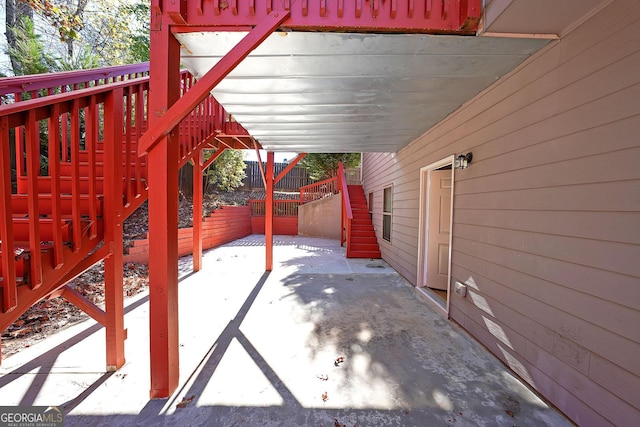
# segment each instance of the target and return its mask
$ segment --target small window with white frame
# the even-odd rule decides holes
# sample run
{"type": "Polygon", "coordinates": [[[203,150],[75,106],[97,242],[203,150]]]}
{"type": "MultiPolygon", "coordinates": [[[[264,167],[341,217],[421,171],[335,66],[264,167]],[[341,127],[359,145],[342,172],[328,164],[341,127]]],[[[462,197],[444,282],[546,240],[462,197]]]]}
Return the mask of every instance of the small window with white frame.
{"type": "Polygon", "coordinates": [[[391,240],[392,209],[392,191],[393,187],[390,186],[383,189],[383,230],[382,235],[383,239],[390,242],[391,240]]]}

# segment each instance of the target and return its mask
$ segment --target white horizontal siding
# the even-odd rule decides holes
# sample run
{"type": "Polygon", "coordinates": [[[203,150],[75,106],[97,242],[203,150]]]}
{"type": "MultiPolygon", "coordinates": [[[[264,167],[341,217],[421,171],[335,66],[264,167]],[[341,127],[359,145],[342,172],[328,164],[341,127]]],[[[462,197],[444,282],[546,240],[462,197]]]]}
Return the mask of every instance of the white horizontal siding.
{"type": "MultiPolygon", "coordinates": [[[[455,171],[452,271],[454,279],[466,282],[470,290],[467,298],[452,297],[451,316],[580,425],[629,425],[640,418],[640,330],[640,86],[640,3],[632,0],[616,0],[582,25],[535,56],[397,154],[367,153],[364,157],[364,182],[366,190],[376,192],[376,206],[381,207],[383,186],[394,184],[392,240],[382,244],[383,258],[416,284],[420,195],[420,168],[457,153],[472,151],[475,158],[468,169],[455,171]]],[[[381,213],[374,211],[374,219],[381,233],[381,213]]]]}

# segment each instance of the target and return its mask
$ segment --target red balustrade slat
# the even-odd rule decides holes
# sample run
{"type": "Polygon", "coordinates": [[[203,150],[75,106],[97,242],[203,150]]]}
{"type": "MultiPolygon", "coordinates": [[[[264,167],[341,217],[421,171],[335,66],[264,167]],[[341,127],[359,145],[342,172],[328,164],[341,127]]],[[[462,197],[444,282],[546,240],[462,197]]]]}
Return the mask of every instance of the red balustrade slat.
{"type": "Polygon", "coordinates": [[[72,229],[73,251],[78,253],[81,249],[82,231],[81,220],[80,197],[81,192],[80,183],[80,106],[79,99],[75,98],[72,104],[72,108],[70,113],[71,117],[71,136],[70,140],[71,152],[72,192],[72,229]]]}
{"type": "Polygon", "coordinates": [[[98,121],[96,100],[95,96],[91,96],[88,108],[85,109],[85,129],[86,133],[85,148],[88,152],[88,166],[89,188],[89,203],[90,239],[95,239],[98,235],[97,212],[96,199],[97,201],[96,177],[97,179],[96,164],[97,126],[98,121]]]}
{"type": "MultiPolygon", "coordinates": [[[[49,171],[51,186],[52,218],[54,224],[61,224],[62,216],[60,197],[60,160],[61,156],[60,119],[60,106],[56,104],[52,106],[51,115],[48,121],[49,129],[49,144],[48,148],[49,152],[49,171]]],[[[63,253],[62,231],[60,227],[53,227],[53,258],[54,268],[59,268],[64,264],[63,253]]]]}
{"type": "MultiPolygon", "coordinates": [[[[145,101],[143,85],[138,85],[137,89],[135,113],[135,127],[134,138],[136,142],[145,130],[143,130],[144,122],[144,118],[143,120],[145,101]]],[[[137,198],[141,196],[142,186],[141,182],[142,176],[141,160],[139,156],[135,156],[135,180],[136,186],[135,197],[137,198]]]]}
{"type": "Polygon", "coordinates": [[[34,110],[29,110],[27,114],[27,120],[25,125],[27,162],[26,164],[28,204],[29,222],[30,275],[31,279],[31,286],[34,290],[42,285],[42,279],[40,237],[40,230],[38,198],[38,190],[37,186],[40,173],[40,144],[39,125],[36,119],[34,110]]]}
{"type": "Polygon", "coordinates": [[[124,124],[125,140],[124,169],[126,190],[125,207],[128,207],[131,203],[134,197],[133,192],[132,174],[131,167],[132,160],[131,157],[131,152],[133,148],[132,137],[132,105],[133,88],[129,87],[125,89],[125,99],[126,97],[125,105],[124,124]]]}
{"type": "Polygon", "coordinates": [[[69,114],[65,112],[62,116],[62,162],[69,162],[69,135],[68,137],[69,125],[68,121],[69,119],[69,114]]]}
{"type": "MultiPolygon", "coordinates": [[[[16,160],[15,164],[16,170],[16,176],[22,177],[25,176],[24,165],[22,161],[17,161],[18,158],[22,159],[22,152],[23,154],[25,149],[24,142],[24,131],[22,127],[16,127],[14,133],[15,131],[15,146],[16,160]]],[[[25,192],[27,189],[19,187],[17,192],[25,192]]],[[[17,97],[20,95],[16,94],[14,95],[17,97]]]]}

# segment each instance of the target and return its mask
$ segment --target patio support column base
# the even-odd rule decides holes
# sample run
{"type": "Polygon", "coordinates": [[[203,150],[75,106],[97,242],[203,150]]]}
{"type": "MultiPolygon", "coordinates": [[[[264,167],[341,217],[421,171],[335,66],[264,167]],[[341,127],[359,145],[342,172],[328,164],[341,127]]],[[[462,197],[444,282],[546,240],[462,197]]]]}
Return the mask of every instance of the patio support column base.
{"type": "Polygon", "coordinates": [[[177,388],[179,380],[178,301],[178,226],[178,167],[176,160],[179,156],[177,140],[171,137],[166,137],[149,154],[150,174],[149,197],[149,299],[151,388],[150,398],[167,398],[177,388]]]}

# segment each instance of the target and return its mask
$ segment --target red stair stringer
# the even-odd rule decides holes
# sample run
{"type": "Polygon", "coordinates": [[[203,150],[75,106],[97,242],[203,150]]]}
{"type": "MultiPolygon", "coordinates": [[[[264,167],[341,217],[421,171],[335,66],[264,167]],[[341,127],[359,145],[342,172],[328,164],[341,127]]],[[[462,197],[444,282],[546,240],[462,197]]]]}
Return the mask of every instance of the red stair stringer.
{"type": "Polygon", "coordinates": [[[97,249],[96,248],[102,240],[101,236],[91,239],[85,233],[82,243],[82,249],[78,252],[73,252],[71,248],[64,247],[65,262],[61,268],[57,269],[53,268],[53,255],[51,250],[44,250],[42,254],[42,268],[43,284],[34,290],[28,284],[18,286],[17,293],[18,293],[17,306],[11,311],[0,313],[0,330],[4,331],[35,303],[53,293],[64,286],[67,282],[80,274],[111,254],[112,247],[105,245],[97,249]]]}

